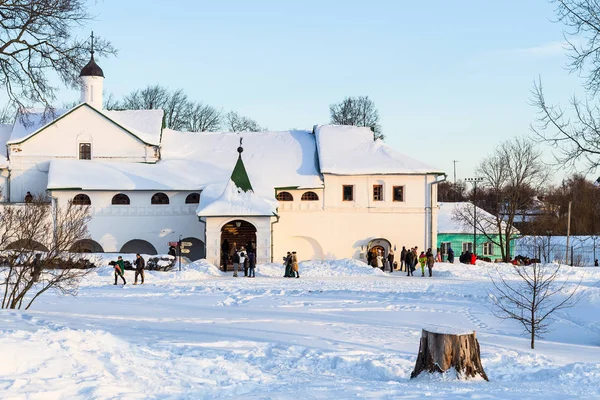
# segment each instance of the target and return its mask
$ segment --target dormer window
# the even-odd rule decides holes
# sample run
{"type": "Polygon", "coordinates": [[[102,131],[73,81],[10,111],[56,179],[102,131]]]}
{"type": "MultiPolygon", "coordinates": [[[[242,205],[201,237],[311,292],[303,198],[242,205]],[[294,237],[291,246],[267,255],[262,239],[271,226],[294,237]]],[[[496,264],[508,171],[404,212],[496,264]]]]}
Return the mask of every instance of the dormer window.
{"type": "Polygon", "coordinates": [[[79,146],[79,159],[82,160],[91,160],[91,143],[80,143],[79,146]]]}

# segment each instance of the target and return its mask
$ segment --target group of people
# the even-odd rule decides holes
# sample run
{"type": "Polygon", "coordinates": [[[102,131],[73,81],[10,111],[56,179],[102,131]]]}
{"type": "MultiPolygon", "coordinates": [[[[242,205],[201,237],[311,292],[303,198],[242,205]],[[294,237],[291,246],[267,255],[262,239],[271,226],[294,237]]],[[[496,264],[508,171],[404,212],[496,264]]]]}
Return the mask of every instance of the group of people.
{"type": "Polygon", "coordinates": [[[233,277],[239,277],[238,272],[242,269],[245,277],[255,278],[256,256],[256,252],[254,244],[250,242],[245,246],[240,246],[239,249],[235,241],[230,247],[230,245],[226,238],[222,244],[221,251],[222,249],[222,258],[223,270],[227,272],[227,265],[231,262],[233,266],[233,277]]]}
{"type": "Polygon", "coordinates": [[[403,246],[401,253],[401,259],[400,270],[406,269],[407,276],[413,276],[417,265],[420,264],[422,275],[423,278],[425,275],[425,267],[427,266],[429,277],[433,277],[433,269],[435,262],[441,262],[442,260],[440,252],[438,248],[435,257],[431,248],[428,248],[427,251],[422,251],[418,254],[418,245],[408,250],[403,246]]]}
{"type": "Polygon", "coordinates": [[[285,269],[284,277],[291,277],[300,278],[299,273],[298,259],[296,251],[288,252],[283,258],[285,269]]]}
{"type": "MultiPolygon", "coordinates": [[[[144,284],[144,275],[145,261],[140,254],[136,254],[136,258],[134,262],[135,268],[135,278],[134,285],[137,285],[138,277],[141,277],[141,284],[144,284]]],[[[114,285],[116,285],[119,277],[123,280],[123,285],[126,285],[125,275],[125,262],[120,255],[117,260],[113,265],[115,273],[114,274],[115,280],[114,285]]]]}

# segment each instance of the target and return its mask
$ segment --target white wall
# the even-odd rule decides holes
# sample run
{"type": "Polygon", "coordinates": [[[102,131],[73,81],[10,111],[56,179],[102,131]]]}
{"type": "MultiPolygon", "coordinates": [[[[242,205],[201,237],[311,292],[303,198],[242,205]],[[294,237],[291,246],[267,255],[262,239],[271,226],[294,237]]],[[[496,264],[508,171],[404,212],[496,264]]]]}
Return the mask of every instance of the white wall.
{"type": "Polygon", "coordinates": [[[23,201],[26,192],[39,193],[44,193],[46,189],[49,160],[54,159],[79,159],[79,143],[84,142],[92,144],[92,159],[104,161],[147,162],[154,162],[158,160],[158,152],[156,148],[145,144],[86,106],[82,106],[68,115],[22,143],[9,145],[8,152],[11,164],[11,201],[23,201]]]}
{"type": "Polygon", "coordinates": [[[180,235],[184,238],[194,237],[205,242],[203,223],[199,221],[195,213],[198,204],[185,204],[185,198],[190,192],[163,192],[169,196],[170,204],[166,205],[151,205],[151,197],[156,192],[103,192],[52,191],[50,195],[57,198],[59,206],[63,206],[77,194],[84,193],[90,197],[92,218],[88,226],[91,238],[100,244],[106,252],[118,252],[125,243],[134,239],[146,240],[152,244],[160,254],[168,252],[168,242],[178,240],[180,235]],[[131,205],[111,205],[112,197],[118,193],[123,193],[129,196],[131,205]]]}
{"type": "Polygon", "coordinates": [[[325,190],[310,190],[319,194],[319,202],[300,201],[302,194],[305,190],[287,190],[295,199],[291,202],[280,201],[279,213],[280,221],[273,225],[274,234],[273,259],[277,262],[288,251],[297,251],[300,260],[319,259],[360,258],[370,240],[377,238],[385,238],[399,249],[403,246],[411,247],[415,246],[424,249],[437,241],[437,198],[435,185],[428,185],[435,180],[435,176],[415,175],[339,176],[326,174],[324,178],[325,190]],[[404,186],[404,202],[392,202],[392,186],[404,186]],[[354,201],[343,201],[342,192],[343,185],[354,185],[354,201]],[[373,185],[383,184],[384,201],[373,201],[373,185]],[[433,225],[429,226],[428,217],[430,202],[429,190],[433,190],[433,225]]]}

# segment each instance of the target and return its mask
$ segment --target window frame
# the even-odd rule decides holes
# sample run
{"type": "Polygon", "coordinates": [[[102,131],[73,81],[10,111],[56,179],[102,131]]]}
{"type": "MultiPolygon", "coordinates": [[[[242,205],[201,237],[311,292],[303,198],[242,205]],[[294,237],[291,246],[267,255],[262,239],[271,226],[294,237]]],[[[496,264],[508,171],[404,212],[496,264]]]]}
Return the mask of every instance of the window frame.
{"type": "Polygon", "coordinates": [[[473,253],[473,242],[462,242],[462,247],[461,245],[462,251],[462,252],[471,251],[469,252],[473,253]],[[465,245],[467,245],[466,248],[465,250],[465,245]]]}
{"type": "Polygon", "coordinates": [[[81,160],[91,160],[92,158],[92,146],[91,142],[80,142],[78,145],[78,159],[81,160]],[[81,156],[86,155],[90,158],[85,158],[81,156]],[[84,151],[83,148],[86,147],[87,145],[87,151],[84,151]]]}
{"type": "Polygon", "coordinates": [[[131,205],[129,196],[123,193],[116,193],[111,200],[111,205],[131,205]],[[123,196],[127,200],[126,204],[125,202],[115,202],[115,199],[119,196],[123,196]]]}
{"type": "Polygon", "coordinates": [[[163,192],[155,192],[151,197],[151,205],[168,205],[170,204],[170,200],[167,194],[163,192]],[[166,202],[155,202],[155,199],[166,199],[166,202]]]}
{"type": "Polygon", "coordinates": [[[347,202],[353,202],[354,200],[354,185],[342,185],[342,201],[347,202]],[[346,199],[346,192],[345,194],[346,188],[348,188],[351,190],[350,195],[350,199],[346,199]]]}
{"type": "Polygon", "coordinates": [[[484,242],[482,246],[482,255],[485,256],[492,256],[494,252],[494,243],[489,241],[488,242],[484,242]]]}
{"type": "Polygon", "coordinates": [[[294,201],[293,195],[290,192],[286,191],[281,191],[276,194],[276,200],[285,202],[289,202],[294,201]],[[289,196],[289,198],[285,197],[288,196],[289,196]]]}
{"type": "Polygon", "coordinates": [[[86,206],[91,205],[91,200],[89,196],[87,194],[83,193],[78,193],[80,194],[75,195],[72,200],[72,204],[75,205],[82,206],[86,206]],[[86,204],[85,199],[84,202],[81,202],[77,201],[77,198],[81,196],[82,199],[83,198],[87,199],[87,203],[86,204]]]}
{"type": "Polygon", "coordinates": [[[452,243],[453,242],[447,241],[445,242],[441,242],[440,245],[440,250],[442,255],[447,255],[448,253],[448,248],[450,248],[452,243]]]}
{"type": "Polygon", "coordinates": [[[405,202],[405,185],[397,185],[392,187],[392,201],[395,202],[405,202]],[[397,200],[396,197],[396,189],[399,188],[400,188],[402,192],[402,198],[401,200],[397,200]]]}
{"type": "Polygon", "coordinates": [[[372,200],[375,202],[379,202],[384,201],[384,189],[383,184],[375,184],[373,185],[372,196],[372,200]],[[376,190],[380,191],[378,192],[380,193],[376,193],[376,190]]]}
{"type": "Polygon", "coordinates": [[[301,197],[301,201],[318,201],[319,199],[319,195],[312,191],[306,191],[308,192],[304,192],[301,197]],[[315,197],[313,198],[307,198],[309,197],[315,197]]]}
{"type": "MultiPolygon", "coordinates": [[[[200,195],[201,196],[199,192],[192,192],[187,195],[185,199],[185,204],[199,204],[200,199],[200,195]],[[191,199],[191,197],[192,196],[197,196],[197,201],[187,201],[191,199]]],[[[191,200],[195,200],[195,198],[194,198],[191,200]]]]}

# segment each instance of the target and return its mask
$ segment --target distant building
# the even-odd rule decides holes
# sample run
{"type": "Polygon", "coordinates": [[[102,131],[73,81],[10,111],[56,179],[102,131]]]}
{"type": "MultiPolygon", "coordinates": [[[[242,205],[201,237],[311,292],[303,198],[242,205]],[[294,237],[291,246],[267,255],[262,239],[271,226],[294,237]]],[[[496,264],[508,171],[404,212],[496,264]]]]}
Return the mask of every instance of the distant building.
{"type": "MultiPolygon", "coordinates": [[[[468,251],[472,252],[481,257],[487,257],[493,260],[502,259],[502,252],[499,246],[496,244],[500,242],[499,233],[497,227],[488,222],[495,220],[494,216],[481,208],[477,207],[476,214],[480,225],[483,220],[486,227],[484,235],[479,229],[474,236],[473,224],[468,221],[462,221],[455,216],[465,213],[469,215],[473,214],[473,204],[469,202],[445,202],[439,203],[440,207],[438,218],[438,230],[437,234],[438,242],[438,247],[442,253],[444,262],[447,258],[447,250],[450,246],[454,251],[456,260],[462,252],[468,251]],[[476,248],[474,249],[474,238],[477,240],[476,248]]],[[[519,232],[515,229],[514,234],[511,239],[515,238],[519,232]]],[[[511,258],[515,256],[511,245],[511,258]]]]}
{"type": "Polygon", "coordinates": [[[279,261],[287,251],[297,251],[299,259],[366,258],[367,251],[376,248],[386,253],[398,245],[430,247],[437,241],[437,185],[445,176],[441,171],[395,151],[380,141],[374,141],[369,128],[325,125],[306,131],[225,133],[185,133],[163,128],[163,110],[138,110],[110,111],[102,109],[103,70],[95,63],[93,56],[81,73],[82,87],[81,104],[67,110],[55,110],[50,116],[42,110],[29,110],[12,124],[0,126],[0,138],[6,146],[6,157],[0,157],[0,174],[4,199],[8,204],[23,202],[27,192],[47,194],[56,207],[70,202],[91,207],[92,219],[88,226],[91,238],[82,240],[71,250],[154,254],[167,252],[169,243],[179,239],[192,244],[189,256],[192,260],[204,257],[218,265],[225,254],[224,243],[255,248],[258,262],[279,261]]]}

